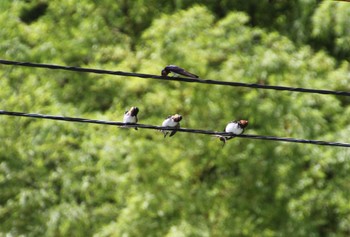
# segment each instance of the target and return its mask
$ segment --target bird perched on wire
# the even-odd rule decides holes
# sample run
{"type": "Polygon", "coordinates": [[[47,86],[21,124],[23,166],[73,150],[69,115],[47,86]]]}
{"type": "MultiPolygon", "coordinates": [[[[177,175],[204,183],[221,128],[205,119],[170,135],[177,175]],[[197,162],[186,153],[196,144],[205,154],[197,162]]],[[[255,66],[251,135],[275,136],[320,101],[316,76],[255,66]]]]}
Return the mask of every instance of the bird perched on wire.
{"type": "MultiPolygon", "coordinates": [[[[123,120],[123,123],[130,124],[136,124],[138,121],[137,115],[139,111],[138,107],[131,107],[130,110],[125,112],[123,120]]],[[[139,128],[135,127],[135,131],[136,130],[139,128]]]]}
{"type": "Polygon", "coordinates": [[[244,130],[244,128],[248,125],[248,121],[246,120],[240,120],[236,121],[232,121],[227,124],[225,129],[224,132],[228,133],[232,133],[232,135],[226,136],[218,135],[214,135],[217,137],[223,142],[223,146],[225,145],[226,141],[231,139],[235,137],[235,135],[238,135],[243,134],[244,130]]]}
{"type": "Polygon", "coordinates": [[[199,78],[198,76],[187,71],[180,67],[173,65],[168,65],[161,71],[161,75],[163,76],[167,76],[169,73],[173,73],[175,77],[181,75],[186,77],[195,78],[199,78]]]}
{"type": "Polygon", "coordinates": [[[182,120],[182,116],[178,114],[174,114],[176,115],[171,115],[169,116],[163,121],[162,126],[163,127],[176,128],[173,130],[160,130],[163,132],[164,136],[164,138],[170,133],[169,137],[173,136],[177,131],[178,128],[180,128],[180,123],[178,123],[182,120]]]}

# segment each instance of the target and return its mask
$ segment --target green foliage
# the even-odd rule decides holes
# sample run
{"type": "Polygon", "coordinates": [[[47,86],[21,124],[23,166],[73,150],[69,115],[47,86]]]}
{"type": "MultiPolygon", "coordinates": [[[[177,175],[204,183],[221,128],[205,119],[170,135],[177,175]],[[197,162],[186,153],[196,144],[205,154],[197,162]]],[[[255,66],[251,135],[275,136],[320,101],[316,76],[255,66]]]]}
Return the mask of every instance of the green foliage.
{"type": "MultiPolygon", "coordinates": [[[[0,236],[255,236],[348,236],[350,232],[349,182],[350,153],[348,149],[233,138],[223,147],[219,141],[209,136],[181,133],[166,139],[158,131],[125,129],[109,126],[90,125],[46,120],[0,116],[0,229],[0,236]]],[[[0,22],[7,22],[0,29],[0,53],[6,59],[158,74],[166,64],[178,65],[206,79],[349,91],[349,63],[341,59],[347,54],[345,21],[347,10],[332,2],[316,5],[317,1],[262,1],[258,4],[247,0],[238,7],[239,1],[202,1],[200,6],[194,1],[172,1],[162,4],[157,1],[78,1],[65,0],[61,1],[1,1],[0,22]],[[295,35],[285,34],[299,27],[304,39],[294,43],[295,35]],[[337,49],[336,58],[314,48],[337,49]],[[307,43],[311,34],[317,45],[307,43]],[[290,15],[295,20],[288,24],[290,15]],[[330,28],[334,20],[337,27],[330,28]]],[[[1,110],[20,111],[121,121],[125,110],[135,105],[140,108],[140,123],[160,125],[167,115],[177,113],[183,114],[182,127],[222,130],[229,121],[237,119],[249,119],[247,133],[335,141],[348,142],[350,115],[349,99],[343,97],[271,91],[156,80],[150,80],[7,66],[0,66],[1,110]]]]}
{"type": "Polygon", "coordinates": [[[312,36],[318,41],[321,46],[327,47],[329,51],[344,58],[348,58],[350,55],[350,34],[348,26],[348,20],[350,16],[350,8],[349,4],[343,3],[336,3],[329,1],[325,1],[317,10],[313,16],[312,20],[313,25],[312,36]]]}

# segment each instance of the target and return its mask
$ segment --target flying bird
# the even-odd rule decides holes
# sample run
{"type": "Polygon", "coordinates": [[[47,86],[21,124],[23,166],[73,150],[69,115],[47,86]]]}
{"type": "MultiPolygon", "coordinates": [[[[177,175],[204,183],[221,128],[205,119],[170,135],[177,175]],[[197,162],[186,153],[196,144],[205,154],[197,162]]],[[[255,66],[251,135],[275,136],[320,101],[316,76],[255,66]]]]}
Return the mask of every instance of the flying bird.
{"type": "MultiPolygon", "coordinates": [[[[123,123],[130,124],[136,124],[138,121],[137,115],[139,111],[138,107],[131,107],[130,110],[125,112],[123,120],[123,123]]],[[[135,131],[136,130],[139,128],[135,127],[135,131]]]]}
{"type": "Polygon", "coordinates": [[[169,73],[173,73],[175,77],[180,75],[192,78],[199,78],[198,76],[189,72],[188,72],[182,68],[174,65],[168,65],[161,71],[161,75],[163,76],[167,76],[169,73]]]}
{"type": "Polygon", "coordinates": [[[162,127],[177,128],[173,130],[160,130],[163,132],[164,136],[164,138],[170,133],[169,137],[173,136],[177,131],[178,128],[180,128],[180,123],[178,123],[182,120],[182,116],[178,114],[173,115],[169,116],[163,121],[162,126],[162,127]]]}
{"type": "Polygon", "coordinates": [[[248,125],[248,121],[246,120],[240,120],[236,121],[232,121],[227,124],[225,129],[224,132],[228,133],[232,133],[232,135],[227,136],[217,135],[214,136],[218,137],[223,143],[224,146],[226,142],[226,141],[231,139],[235,137],[235,135],[238,135],[243,134],[244,130],[244,128],[248,125]]]}

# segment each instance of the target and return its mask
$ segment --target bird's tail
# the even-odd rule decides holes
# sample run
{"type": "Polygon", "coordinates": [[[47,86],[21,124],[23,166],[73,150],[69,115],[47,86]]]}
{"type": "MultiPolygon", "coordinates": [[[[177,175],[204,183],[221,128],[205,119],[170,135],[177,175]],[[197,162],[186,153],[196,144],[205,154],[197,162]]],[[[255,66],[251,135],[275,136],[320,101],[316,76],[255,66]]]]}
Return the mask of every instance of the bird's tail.
{"type": "MultiPolygon", "coordinates": [[[[136,125],[136,123],[125,123],[125,125],[118,126],[121,128],[128,128],[129,129],[133,127],[127,126],[128,124],[131,125],[136,125]]],[[[134,127],[135,130],[138,130],[138,127],[134,127]]]]}
{"type": "Polygon", "coordinates": [[[227,141],[235,137],[236,136],[227,136],[217,135],[213,135],[213,137],[215,137],[219,138],[219,140],[223,142],[223,147],[224,147],[227,141]]]}

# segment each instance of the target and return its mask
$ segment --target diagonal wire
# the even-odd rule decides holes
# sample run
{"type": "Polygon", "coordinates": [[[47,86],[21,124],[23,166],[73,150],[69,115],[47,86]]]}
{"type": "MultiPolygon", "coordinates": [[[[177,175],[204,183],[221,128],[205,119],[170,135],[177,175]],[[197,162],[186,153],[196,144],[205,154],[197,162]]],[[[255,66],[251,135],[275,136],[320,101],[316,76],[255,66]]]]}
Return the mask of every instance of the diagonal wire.
{"type": "Polygon", "coordinates": [[[237,87],[241,87],[270,90],[287,91],[307,93],[322,94],[334,95],[345,96],[350,96],[350,92],[319,89],[304,88],[294,87],[281,86],[263,85],[251,83],[232,82],[228,81],[222,81],[206,79],[198,79],[179,77],[168,77],[149,74],[136,73],[121,71],[104,70],[100,69],[87,68],[68,66],[27,62],[23,62],[4,60],[0,59],[0,64],[18,66],[39,68],[43,68],[57,70],[62,70],[80,72],[100,74],[116,75],[128,77],[137,77],[147,79],[156,79],[160,80],[165,79],[169,81],[179,81],[183,82],[196,83],[218,85],[237,87]]]}
{"type": "MultiPolygon", "coordinates": [[[[205,130],[185,128],[174,128],[142,124],[127,124],[120,122],[100,120],[72,117],[61,116],[32,113],[16,112],[0,110],[0,115],[4,115],[22,117],[26,117],[42,119],[57,120],[61,121],[85,123],[120,126],[125,127],[149,129],[158,130],[176,130],[179,132],[191,133],[200,134],[210,135],[229,136],[233,135],[230,133],[205,130]]],[[[247,134],[243,134],[234,136],[249,139],[255,139],[275,141],[296,143],[300,143],[318,145],[331,146],[346,147],[350,147],[350,143],[331,142],[316,140],[300,139],[292,138],[288,138],[269,136],[255,135],[247,134]]]]}

